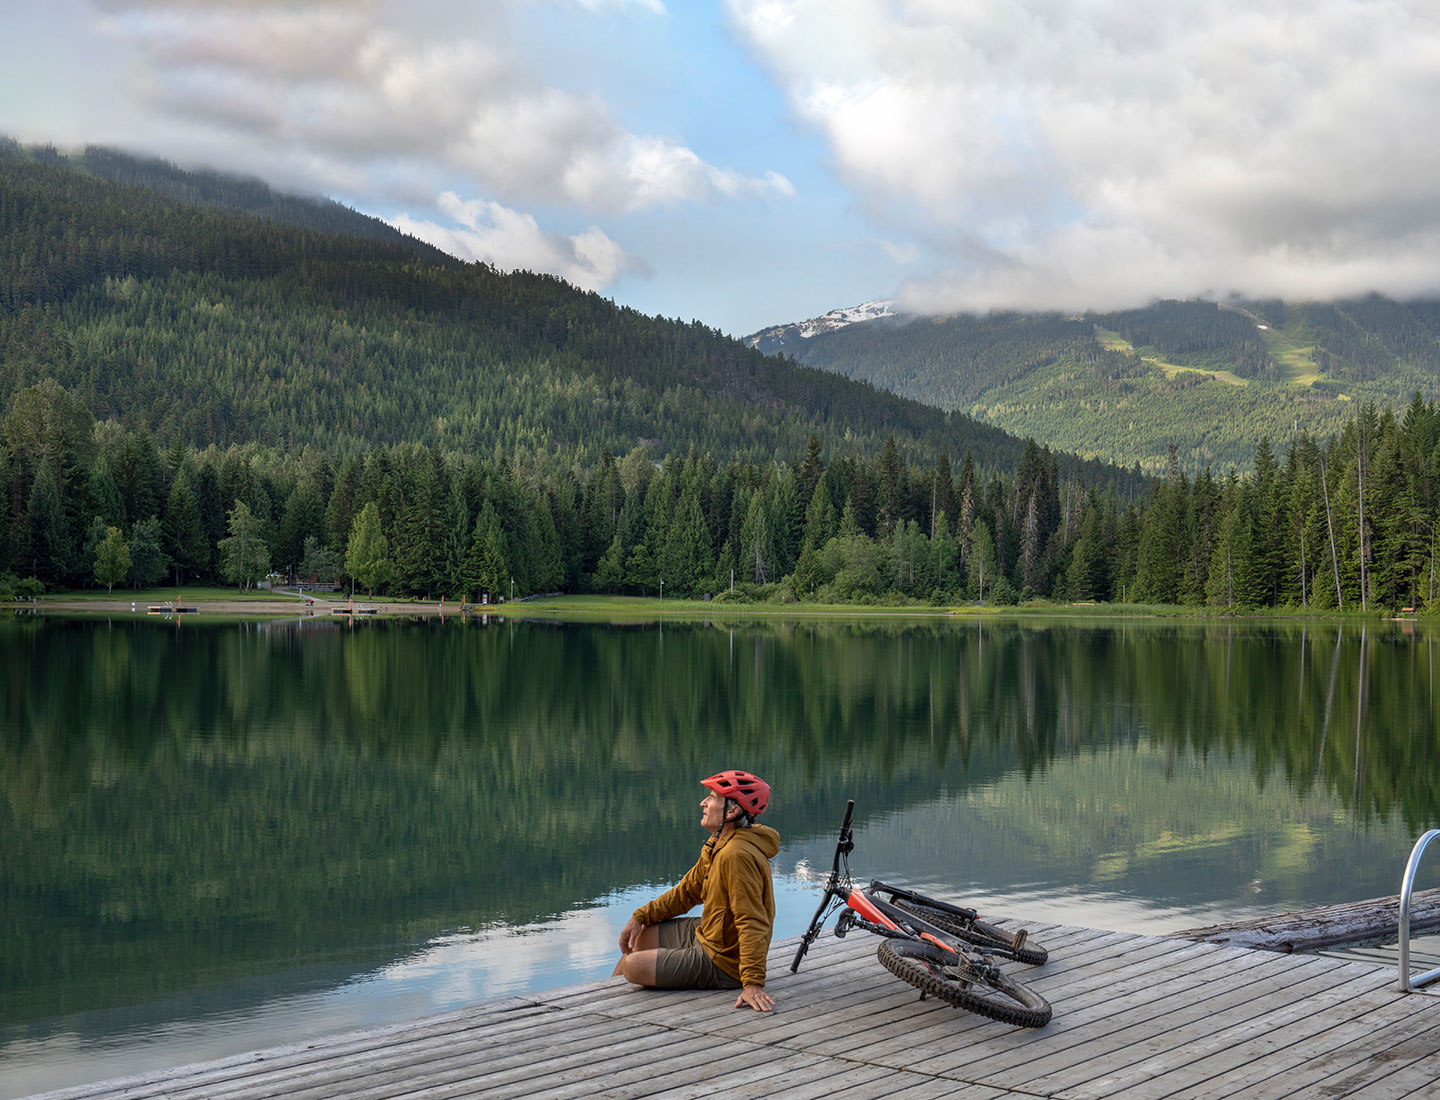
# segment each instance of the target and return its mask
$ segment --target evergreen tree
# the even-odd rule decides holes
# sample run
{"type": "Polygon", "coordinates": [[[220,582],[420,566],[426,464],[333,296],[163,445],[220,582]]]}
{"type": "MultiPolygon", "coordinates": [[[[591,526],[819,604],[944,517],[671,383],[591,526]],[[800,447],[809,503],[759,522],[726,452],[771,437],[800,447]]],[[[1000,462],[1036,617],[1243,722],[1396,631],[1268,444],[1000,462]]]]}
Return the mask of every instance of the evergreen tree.
{"type": "Polygon", "coordinates": [[[802,549],[818,550],[835,534],[838,527],[838,519],[828,491],[822,482],[812,495],[806,511],[805,523],[801,545],[802,549]]]}
{"type": "Polygon", "coordinates": [[[944,597],[954,592],[959,581],[958,546],[950,531],[950,517],[947,510],[939,510],[934,535],[930,542],[931,575],[933,592],[936,596],[944,597]]]}
{"type": "Polygon", "coordinates": [[[24,525],[27,538],[22,554],[35,577],[48,584],[61,584],[71,573],[75,549],[67,515],[61,501],[57,478],[51,464],[45,463],[35,478],[27,507],[24,525]]]}
{"type": "Polygon", "coordinates": [[[467,504],[458,479],[453,479],[445,496],[444,509],[440,522],[440,545],[437,556],[437,585],[442,593],[454,596],[463,593],[465,588],[465,566],[471,531],[467,504]]]}
{"type": "Polygon", "coordinates": [[[626,582],[625,553],[621,537],[618,532],[598,563],[593,579],[593,586],[596,591],[607,593],[617,593],[623,590],[626,582]]]}
{"type": "Polygon", "coordinates": [[[101,516],[108,524],[123,527],[127,523],[125,503],[114,478],[109,458],[102,452],[95,458],[95,464],[90,473],[89,495],[97,515],[101,516]]]}
{"type": "Polygon", "coordinates": [[[713,576],[714,562],[711,555],[709,531],[700,507],[698,486],[692,482],[681,493],[676,511],[670,523],[661,558],[661,574],[676,594],[698,595],[713,576]]]}
{"type": "Polygon", "coordinates": [[[773,494],[767,509],[772,521],[773,569],[778,578],[793,571],[803,540],[805,520],[799,487],[795,478],[786,473],[772,478],[773,494]]]}
{"type": "Polygon", "coordinates": [[[165,551],[175,568],[175,584],[184,584],[186,579],[201,575],[208,566],[209,544],[206,538],[199,506],[188,472],[183,467],[175,474],[165,508],[165,515],[162,527],[165,551]]]}
{"type": "Polygon", "coordinates": [[[1072,599],[1082,602],[1103,601],[1110,599],[1109,568],[1109,544],[1104,529],[1101,504],[1093,493],[1086,507],[1071,559],[1068,575],[1068,588],[1072,599]]]}
{"type": "Polygon", "coordinates": [[[971,454],[968,450],[963,459],[959,485],[957,491],[957,512],[956,529],[962,568],[968,559],[971,548],[971,537],[976,516],[975,473],[971,454]]]}
{"type": "Polygon", "coordinates": [[[971,536],[971,550],[967,564],[970,587],[979,603],[984,604],[987,583],[993,585],[996,568],[995,564],[994,543],[988,527],[983,520],[977,519],[974,523],[971,536]]]}
{"type": "Polygon", "coordinates": [[[736,563],[732,544],[727,540],[723,545],[720,553],[717,558],[714,580],[715,592],[730,592],[733,588],[736,571],[736,563]]]}
{"type": "Polygon", "coordinates": [[[288,571],[297,568],[303,560],[305,541],[309,536],[322,534],[325,526],[325,505],[318,488],[308,479],[301,477],[287,498],[278,526],[275,552],[279,564],[288,571]]]}
{"type": "Polygon", "coordinates": [[[446,492],[445,473],[438,454],[417,449],[404,455],[396,463],[395,480],[398,490],[396,523],[391,544],[392,578],[401,589],[428,597],[439,586],[444,538],[442,527],[443,507],[446,492]]]}
{"type": "Polygon", "coordinates": [[[498,516],[493,505],[487,500],[482,507],[474,528],[466,566],[466,590],[474,597],[489,596],[492,601],[508,591],[509,568],[505,558],[503,537],[498,516]]]}
{"type": "Polygon", "coordinates": [[[314,534],[306,536],[303,546],[301,559],[298,566],[300,578],[305,582],[327,584],[335,582],[342,572],[342,564],[339,555],[314,534]]]}
{"type": "Polygon", "coordinates": [[[949,517],[952,524],[957,519],[955,492],[948,452],[942,451],[937,461],[931,484],[928,534],[934,538],[938,529],[939,519],[942,515],[949,517]]]}
{"type": "Polygon", "coordinates": [[[114,474],[124,500],[125,514],[139,520],[159,513],[161,500],[161,461],[155,442],[147,430],[143,428],[126,435],[116,460],[114,474]]]}
{"type": "Polygon", "coordinates": [[[132,524],[128,547],[131,558],[130,578],[133,586],[138,590],[150,589],[159,584],[169,568],[169,558],[163,547],[162,524],[158,517],[152,516],[132,524]]]}
{"type": "Polygon", "coordinates": [[[905,468],[893,434],[886,437],[880,460],[878,484],[878,495],[875,533],[881,536],[888,536],[897,524],[906,518],[904,485],[906,480],[905,468]]]}
{"type": "Polygon", "coordinates": [[[1181,575],[1176,566],[1182,561],[1183,484],[1177,482],[1158,485],[1141,525],[1137,555],[1133,600],[1144,603],[1169,604],[1178,602],[1181,575]]]}
{"type": "Polygon", "coordinates": [[[751,495],[740,537],[740,552],[737,556],[737,571],[756,584],[766,584],[774,575],[774,557],[769,518],[766,512],[763,493],[758,490],[751,495]]]}
{"type": "MultiPolygon", "coordinates": [[[[347,456],[341,463],[325,512],[325,523],[327,543],[332,550],[344,551],[357,513],[362,506],[359,500],[361,481],[361,468],[354,456],[347,456]]],[[[469,526],[467,521],[465,535],[468,544],[469,526]]]]}
{"type": "Polygon", "coordinates": [[[646,542],[642,541],[633,546],[626,558],[625,574],[627,587],[643,595],[655,592],[662,577],[655,557],[646,542]]]}
{"type": "Polygon", "coordinates": [[[796,471],[796,478],[801,508],[808,511],[817,488],[824,473],[820,444],[817,436],[813,432],[808,438],[805,455],[796,471]]]}

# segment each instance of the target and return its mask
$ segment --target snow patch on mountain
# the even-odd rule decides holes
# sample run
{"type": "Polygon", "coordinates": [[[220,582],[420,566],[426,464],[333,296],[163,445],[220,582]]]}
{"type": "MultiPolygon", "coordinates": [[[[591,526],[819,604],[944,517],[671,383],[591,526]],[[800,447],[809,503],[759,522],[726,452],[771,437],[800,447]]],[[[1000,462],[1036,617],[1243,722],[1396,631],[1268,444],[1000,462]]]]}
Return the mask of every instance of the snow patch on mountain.
{"type": "Polygon", "coordinates": [[[899,315],[892,300],[884,299],[866,302],[855,306],[836,309],[821,316],[804,321],[774,326],[759,331],[743,338],[746,344],[768,354],[781,350],[789,344],[856,324],[899,315]]]}

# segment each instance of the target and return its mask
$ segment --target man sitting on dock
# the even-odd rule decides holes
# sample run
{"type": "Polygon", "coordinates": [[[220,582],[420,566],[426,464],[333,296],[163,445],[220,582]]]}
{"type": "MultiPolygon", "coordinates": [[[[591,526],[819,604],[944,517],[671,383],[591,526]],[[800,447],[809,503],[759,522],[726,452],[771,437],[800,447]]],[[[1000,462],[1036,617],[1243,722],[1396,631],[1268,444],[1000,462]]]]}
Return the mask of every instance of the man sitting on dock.
{"type": "Polygon", "coordinates": [[[766,782],[745,771],[728,770],[701,781],[710,792],[702,801],[701,825],[712,834],[695,865],[674,888],[637,910],[622,929],[619,942],[622,956],[613,972],[639,986],[673,989],[740,989],[734,1008],[747,1005],[759,1012],[771,1012],[774,1002],[764,990],[767,956],[772,936],[775,907],[770,862],[780,847],[776,830],[752,822],[767,809],[771,790],[766,782]],[[698,903],[704,903],[700,917],[681,917],[698,903]]]}

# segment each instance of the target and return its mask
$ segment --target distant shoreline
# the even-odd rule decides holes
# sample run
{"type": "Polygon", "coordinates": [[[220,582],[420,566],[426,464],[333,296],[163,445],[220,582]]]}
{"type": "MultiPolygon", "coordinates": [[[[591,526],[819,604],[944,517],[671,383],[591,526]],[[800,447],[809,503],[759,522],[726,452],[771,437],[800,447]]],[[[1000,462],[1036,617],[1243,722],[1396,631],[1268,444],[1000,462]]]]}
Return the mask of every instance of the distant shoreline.
{"type": "Polygon", "coordinates": [[[883,618],[1016,620],[1061,619],[1084,621],[1306,622],[1327,623],[1396,621],[1416,625],[1427,621],[1412,614],[1395,616],[1387,612],[1279,609],[1239,614],[1213,614],[1202,608],[1173,605],[1055,604],[1044,602],[1000,606],[896,604],[834,604],[719,601],[602,595],[563,595],[485,604],[439,600],[297,595],[289,592],[226,593],[210,588],[198,590],[172,589],[117,595],[65,593],[40,597],[37,601],[16,601],[7,609],[20,613],[161,617],[174,611],[150,611],[167,605],[195,609],[201,617],[276,618],[344,617],[351,608],[357,617],[451,617],[487,615],[535,619],[580,618],[624,621],[663,618],[773,618],[862,619],[883,618]]]}

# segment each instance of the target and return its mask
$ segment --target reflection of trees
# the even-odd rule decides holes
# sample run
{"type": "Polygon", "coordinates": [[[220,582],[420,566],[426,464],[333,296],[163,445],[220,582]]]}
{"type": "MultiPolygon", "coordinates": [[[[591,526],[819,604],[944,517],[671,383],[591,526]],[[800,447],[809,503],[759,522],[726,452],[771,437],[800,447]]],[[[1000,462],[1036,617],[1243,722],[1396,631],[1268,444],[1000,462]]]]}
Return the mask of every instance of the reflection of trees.
{"type": "MultiPolygon", "coordinates": [[[[789,838],[830,832],[846,796],[874,814],[1044,771],[1079,752],[1151,744],[1139,782],[1155,783],[1151,760],[1220,755],[1249,767],[1256,783],[1325,790],[1361,820],[1398,813],[1414,829],[1437,816],[1431,643],[1377,628],[1202,626],[1106,627],[870,622],[645,625],[370,623],[352,631],[334,623],[220,625],[19,620],[0,623],[0,834],[7,838],[0,876],[0,988],[26,992],[38,1016],[305,961],[371,959],[377,944],[403,945],[447,927],[540,917],[619,887],[678,874],[695,854],[697,778],[724,766],[750,766],[776,783],[775,822],[789,838]]],[[[1071,834],[1094,845],[1104,836],[1068,827],[1065,813],[1094,819],[1098,810],[1021,800],[977,824],[998,843],[1009,834],[1038,851],[1071,834]]],[[[1158,816],[1179,789],[1199,799],[1203,784],[1102,792],[1115,814],[1158,816]]],[[[1128,858],[1159,867],[1163,853],[1139,851],[1128,858]]]]}

